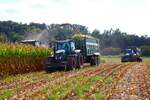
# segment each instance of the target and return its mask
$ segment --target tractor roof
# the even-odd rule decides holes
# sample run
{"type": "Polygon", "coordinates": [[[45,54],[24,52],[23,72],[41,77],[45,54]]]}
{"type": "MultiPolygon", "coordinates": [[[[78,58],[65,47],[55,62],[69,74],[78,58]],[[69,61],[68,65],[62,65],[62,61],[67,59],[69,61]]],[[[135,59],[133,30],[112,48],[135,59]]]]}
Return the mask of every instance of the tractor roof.
{"type": "Polygon", "coordinates": [[[69,39],[66,39],[68,40],[64,40],[56,41],[57,42],[69,42],[73,40],[69,39]]]}

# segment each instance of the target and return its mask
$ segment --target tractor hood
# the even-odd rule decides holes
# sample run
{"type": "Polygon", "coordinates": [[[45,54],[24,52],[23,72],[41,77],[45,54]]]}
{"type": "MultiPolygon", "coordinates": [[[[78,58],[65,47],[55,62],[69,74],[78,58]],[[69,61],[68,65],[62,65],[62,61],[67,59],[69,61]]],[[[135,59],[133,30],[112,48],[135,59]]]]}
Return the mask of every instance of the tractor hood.
{"type": "Polygon", "coordinates": [[[80,53],[82,51],[78,49],[73,51],[76,53],[80,53]]]}
{"type": "Polygon", "coordinates": [[[61,53],[65,53],[65,50],[58,50],[57,49],[56,54],[61,53]]]}

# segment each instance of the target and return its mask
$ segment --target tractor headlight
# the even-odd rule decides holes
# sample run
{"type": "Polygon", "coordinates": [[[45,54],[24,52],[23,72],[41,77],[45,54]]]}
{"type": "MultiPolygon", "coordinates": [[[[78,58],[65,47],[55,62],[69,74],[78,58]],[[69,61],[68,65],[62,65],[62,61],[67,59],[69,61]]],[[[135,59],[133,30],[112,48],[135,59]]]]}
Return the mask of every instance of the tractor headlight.
{"type": "Polygon", "coordinates": [[[65,50],[57,50],[56,53],[57,54],[61,53],[65,53],[65,50]]]}
{"type": "Polygon", "coordinates": [[[52,54],[51,57],[54,57],[54,54],[52,54]]]}
{"type": "Polygon", "coordinates": [[[127,53],[124,55],[128,56],[131,54],[127,53]]]}
{"type": "Polygon", "coordinates": [[[61,60],[63,58],[59,55],[58,55],[56,56],[55,57],[56,60],[61,60]]]}

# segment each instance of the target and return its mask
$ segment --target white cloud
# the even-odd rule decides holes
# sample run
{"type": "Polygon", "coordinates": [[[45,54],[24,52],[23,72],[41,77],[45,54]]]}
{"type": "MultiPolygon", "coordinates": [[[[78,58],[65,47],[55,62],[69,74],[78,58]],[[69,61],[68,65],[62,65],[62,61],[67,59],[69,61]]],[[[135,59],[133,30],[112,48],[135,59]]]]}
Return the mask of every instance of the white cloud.
{"type": "Polygon", "coordinates": [[[150,35],[150,27],[149,29],[150,23],[150,15],[149,11],[150,9],[149,4],[150,6],[150,1],[146,0],[135,0],[131,1],[127,0],[20,0],[20,1],[13,3],[0,3],[0,19],[3,20],[10,20],[27,23],[31,22],[48,23],[46,24],[57,23],[66,23],[64,22],[82,24],[88,26],[90,30],[92,30],[96,28],[102,31],[105,29],[115,28],[119,28],[123,31],[130,33],[145,34],[150,35]]]}

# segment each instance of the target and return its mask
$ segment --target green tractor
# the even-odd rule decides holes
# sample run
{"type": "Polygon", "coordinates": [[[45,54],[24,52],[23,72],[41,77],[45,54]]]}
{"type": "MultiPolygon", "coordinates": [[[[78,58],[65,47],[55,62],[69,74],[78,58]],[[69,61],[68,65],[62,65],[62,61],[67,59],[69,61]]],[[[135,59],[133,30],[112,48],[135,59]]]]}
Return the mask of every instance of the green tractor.
{"type": "Polygon", "coordinates": [[[129,47],[127,48],[122,50],[122,54],[121,61],[124,62],[142,62],[142,58],[140,56],[140,49],[136,47],[132,46],[133,47],[129,47]]]}
{"type": "Polygon", "coordinates": [[[48,72],[51,71],[60,69],[61,70],[71,70],[77,68],[82,68],[85,62],[86,63],[90,63],[92,65],[99,65],[100,61],[99,59],[100,55],[99,50],[99,41],[96,39],[92,37],[87,37],[85,36],[81,38],[83,39],[77,39],[79,38],[74,39],[58,41],[53,42],[51,46],[53,46],[53,48],[54,54],[50,57],[48,57],[47,66],[47,68],[46,66],[48,72]]]}

